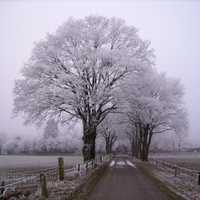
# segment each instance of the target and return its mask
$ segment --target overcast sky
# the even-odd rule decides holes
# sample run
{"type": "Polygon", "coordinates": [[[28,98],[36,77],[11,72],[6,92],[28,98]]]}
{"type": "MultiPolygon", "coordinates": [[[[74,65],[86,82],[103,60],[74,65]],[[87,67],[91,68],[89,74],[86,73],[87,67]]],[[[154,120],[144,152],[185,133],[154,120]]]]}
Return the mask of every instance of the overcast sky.
{"type": "Polygon", "coordinates": [[[30,55],[32,49],[35,42],[45,37],[46,33],[53,33],[59,25],[60,25],[70,17],[81,18],[88,15],[101,15],[109,17],[117,17],[125,19],[128,25],[133,25],[139,30],[139,34],[143,39],[147,39],[151,41],[151,46],[155,49],[156,59],[156,65],[159,70],[165,72],[170,76],[176,77],[180,79],[184,85],[186,94],[185,99],[186,105],[188,109],[190,125],[190,140],[200,144],[200,54],[200,3],[197,1],[162,1],[162,3],[158,1],[140,1],[140,3],[135,1],[121,1],[124,3],[117,2],[113,0],[107,1],[86,1],[39,1],[16,1],[0,1],[0,131],[4,131],[10,134],[21,134],[34,135],[38,132],[34,127],[23,127],[23,120],[19,117],[12,120],[13,98],[12,92],[14,85],[14,80],[20,75],[20,70],[30,55]]]}

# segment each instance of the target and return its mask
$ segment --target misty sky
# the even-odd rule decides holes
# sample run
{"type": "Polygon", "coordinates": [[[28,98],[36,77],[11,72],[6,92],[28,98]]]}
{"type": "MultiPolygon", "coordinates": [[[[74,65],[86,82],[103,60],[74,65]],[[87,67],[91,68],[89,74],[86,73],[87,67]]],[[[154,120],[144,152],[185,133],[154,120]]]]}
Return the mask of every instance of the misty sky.
{"type": "Polygon", "coordinates": [[[113,0],[109,1],[87,1],[56,1],[23,1],[12,1],[0,1],[0,131],[4,131],[10,134],[19,134],[34,135],[38,132],[33,126],[24,127],[21,117],[11,119],[13,106],[13,94],[14,80],[19,77],[20,71],[30,54],[35,42],[45,37],[46,33],[53,33],[59,25],[60,25],[70,17],[81,18],[88,15],[101,15],[109,17],[117,17],[125,19],[128,25],[133,25],[139,30],[139,34],[143,39],[147,39],[151,41],[151,47],[155,48],[156,60],[156,65],[159,70],[165,72],[170,76],[180,78],[185,88],[185,100],[189,115],[190,129],[190,141],[200,144],[200,63],[200,4],[196,1],[162,1],[162,3],[158,1],[141,1],[143,2],[127,1],[117,2],[113,0]]]}

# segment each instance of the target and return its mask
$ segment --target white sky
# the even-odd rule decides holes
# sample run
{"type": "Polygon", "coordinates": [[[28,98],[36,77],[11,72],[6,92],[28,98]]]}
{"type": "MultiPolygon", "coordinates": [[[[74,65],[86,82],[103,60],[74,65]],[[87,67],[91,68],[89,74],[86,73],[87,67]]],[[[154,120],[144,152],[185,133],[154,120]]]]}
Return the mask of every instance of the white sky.
{"type": "Polygon", "coordinates": [[[12,91],[14,86],[14,80],[20,75],[20,70],[30,54],[33,47],[34,43],[43,38],[47,32],[51,33],[69,17],[81,18],[88,15],[95,14],[110,17],[114,16],[125,19],[128,25],[133,25],[139,29],[139,35],[144,39],[150,40],[157,56],[156,62],[157,68],[161,71],[167,72],[169,76],[180,78],[185,87],[186,96],[185,99],[189,114],[190,126],[190,139],[196,143],[200,144],[200,124],[199,120],[200,116],[200,65],[200,2],[194,1],[142,1],[138,2],[134,1],[121,1],[125,3],[117,2],[113,0],[107,1],[84,1],[44,1],[12,1],[0,1],[0,96],[0,131],[5,131],[11,134],[24,134],[33,135],[38,131],[31,127],[24,127],[20,117],[12,119],[13,97],[12,91]]]}

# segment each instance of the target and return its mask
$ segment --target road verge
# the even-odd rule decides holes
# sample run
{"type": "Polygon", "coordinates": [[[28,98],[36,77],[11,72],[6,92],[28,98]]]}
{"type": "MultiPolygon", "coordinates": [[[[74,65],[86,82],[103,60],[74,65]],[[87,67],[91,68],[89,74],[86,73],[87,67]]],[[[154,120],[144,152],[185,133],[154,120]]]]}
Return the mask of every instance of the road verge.
{"type": "Polygon", "coordinates": [[[66,200],[87,200],[87,199],[89,195],[93,190],[100,179],[104,175],[106,170],[108,166],[108,163],[104,163],[103,165],[99,166],[90,173],[82,182],[71,194],[69,198],[66,200]]]}
{"type": "Polygon", "coordinates": [[[145,163],[141,162],[139,164],[138,162],[138,166],[137,164],[139,170],[146,176],[151,179],[154,183],[159,189],[162,192],[166,194],[169,199],[170,200],[187,200],[181,196],[182,195],[176,193],[173,189],[168,186],[163,182],[153,173],[153,169],[151,165],[149,163],[145,163]]]}

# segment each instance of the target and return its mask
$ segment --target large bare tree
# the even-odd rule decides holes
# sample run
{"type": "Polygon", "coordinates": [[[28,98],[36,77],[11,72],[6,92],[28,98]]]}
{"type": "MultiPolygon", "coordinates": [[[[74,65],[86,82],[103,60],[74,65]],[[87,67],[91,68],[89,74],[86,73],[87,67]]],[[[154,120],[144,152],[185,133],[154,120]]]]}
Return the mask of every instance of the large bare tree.
{"type": "Polygon", "coordinates": [[[26,123],[40,123],[50,118],[55,118],[63,123],[72,118],[78,119],[82,122],[83,128],[83,142],[84,140],[83,152],[84,160],[89,160],[95,158],[95,149],[96,131],[97,127],[107,115],[108,113],[113,112],[117,109],[117,103],[113,97],[118,86],[130,72],[135,72],[152,65],[153,52],[149,47],[149,42],[140,39],[135,28],[131,26],[127,26],[123,20],[113,18],[109,19],[99,16],[90,16],[83,19],[77,20],[71,18],[65,23],[53,34],[46,35],[48,36],[36,44],[31,57],[25,65],[22,71],[22,78],[16,81],[14,90],[15,98],[15,113],[23,112],[26,117],[26,123]]]}

